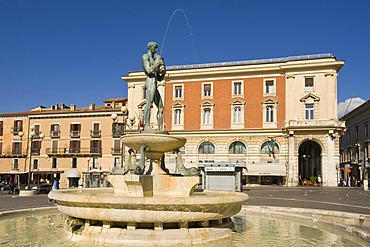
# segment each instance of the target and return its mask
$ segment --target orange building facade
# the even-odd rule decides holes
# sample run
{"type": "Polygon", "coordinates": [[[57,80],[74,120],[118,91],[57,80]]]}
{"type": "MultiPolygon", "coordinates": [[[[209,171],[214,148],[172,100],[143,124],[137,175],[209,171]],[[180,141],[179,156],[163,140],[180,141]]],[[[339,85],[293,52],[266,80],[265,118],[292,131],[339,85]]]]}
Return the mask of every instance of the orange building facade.
{"type": "MultiPolygon", "coordinates": [[[[190,167],[210,163],[241,163],[247,165],[243,173],[246,185],[261,184],[278,184],[288,186],[293,186],[312,181],[320,175],[323,186],[335,186],[338,173],[336,166],[339,162],[339,145],[338,140],[344,129],[345,124],[337,119],[337,75],[345,62],[337,60],[332,54],[311,55],[270,59],[176,66],[169,66],[164,81],[158,83],[158,89],[163,99],[165,107],[165,128],[170,134],[186,137],[188,141],[181,150],[185,165],[190,167]]],[[[128,107],[131,114],[141,115],[145,105],[145,74],[141,71],[134,71],[121,78],[128,83],[128,107]]],[[[166,154],[166,163],[169,170],[174,169],[174,154],[166,154]]],[[[151,126],[156,127],[155,118],[151,117],[151,126]]],[[[156,106],[152,107],[152,116],[156,115],[156,106]]]]}

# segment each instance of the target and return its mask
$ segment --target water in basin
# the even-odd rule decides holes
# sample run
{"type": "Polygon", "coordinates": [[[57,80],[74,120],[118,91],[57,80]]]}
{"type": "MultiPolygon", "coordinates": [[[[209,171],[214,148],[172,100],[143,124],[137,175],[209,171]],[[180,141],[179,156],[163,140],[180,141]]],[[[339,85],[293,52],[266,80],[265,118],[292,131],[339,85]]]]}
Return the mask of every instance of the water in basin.
{"type": "MultiPolygon", "coordinates": [[[[207,247],[214,247],[229,246],[233,247],[256,246],[319,246],[354,247],[369,246],[369,243],[344,231],[319,223],[315,223],[311,221],[304,221],[299,219],[265,216],[261,214],[250,213],[243,211],[232,218],[235,225],[235,233],[229,239],[207,245],[207,247]]],[[[30,246],[35,247],[50,246],[73,247],[92,246],[102,246],[97,244],[81,242],[72,242],[66,239],[63,229],[63,215],[56,209],[45,209],[36,211],[0,216],[0,246],[8,247],[19,246],[30,246]]]]}

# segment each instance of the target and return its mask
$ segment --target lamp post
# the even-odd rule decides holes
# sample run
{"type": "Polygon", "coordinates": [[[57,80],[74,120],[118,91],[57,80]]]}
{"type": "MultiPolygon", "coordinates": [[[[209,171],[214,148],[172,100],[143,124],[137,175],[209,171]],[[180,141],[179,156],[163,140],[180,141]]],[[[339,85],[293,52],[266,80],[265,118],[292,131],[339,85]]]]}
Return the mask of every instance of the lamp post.
{"type": "MultiPolygon", "coordinates": [[[[28,138],[29,141],[27,148],[26,154],[27,156],[29,151],[29,162],[28,173],[27,190],[31,190],[30,184],[31,180],[31,176],[32,158],[32,144],[34,139],[38,139],[38,138],[42,140],[44,138],[44,134],[41,133],[38,137],[36,135],[35,128],[36,127],[32,125],[30,128],[29,140],[28,138]]],[[[19,132],[18,134],[21,138],[25,135],[24,134],[23,132],[19,132]]]]}
{"type": "Polygon", "coordinates": [[[89,164],[91,159],[89,158],[87,158],[87,167],[86,176],[85,183],[85,187],[89,188],[90,187],[89,180],[90,182],[90,178],[88,181],[89,173],[89,164]]]}
{"type": "MultiPolygon", "coordinates": [[[[131,129],[135,122],[135,117],[133,116],[128,116],[128,109],[126,106],[122,106],[120,110],[121,110],[123,119],[122,123],[123,127],[122,132],[121,130],[120,135],[121,139],[123,135],[125,135],[126,130],[126,126],[128,125],[130,129],[131,129]],[[127,120],[129,120],[129,125],[127,124],[127,120]]],[[[121,167],[123,167],[123,163],[125,155],[125,147],[122,142],[121,145],[121,167]]],[[[111,116],[111,117],[113,121],[114,122],[118,121],[118,115],[115,113],[114,112],[111,116]]]]}

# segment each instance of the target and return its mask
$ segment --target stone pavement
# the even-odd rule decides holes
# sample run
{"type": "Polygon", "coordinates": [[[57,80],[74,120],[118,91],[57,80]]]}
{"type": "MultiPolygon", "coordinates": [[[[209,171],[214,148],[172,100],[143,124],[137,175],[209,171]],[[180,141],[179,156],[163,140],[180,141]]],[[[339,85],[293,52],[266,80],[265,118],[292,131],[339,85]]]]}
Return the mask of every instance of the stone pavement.
{"type": "Polygon", "coordinates": [[[261,186],[257,187],[244,188],[243,192],[247,193],[250,197],[248,201],[244,204],[246,205],[259,206],[257,205],[266,206],[302,208],[308,208],[333,211],[339,211],[360,214],[365,214],[370,215],[370,191],[365,191],[361,188],[347,187],[307,187],[303,186],[297,187],[262,186],[261,186]]]}
{"type": "MultiPolygon", "coordinates": [[[[364,191],[360,188],[334,187],[290,187],[268,186],[261,186],[259,187],[245,187],[243,193],[247,193],[250,197],[248,201],[244,204],[246,205],[259,206],[257,205],[265,206],[288,207],[320,209],[334,211],[340,211],[353,213],[370,215],[370,191],[364,191]]],[[[0,212],[23,209],[54,206],[54,202],[49,204],[48,199],[46,194],[42,194],[29,197],[20,197],[17,195],[11,195],[6,192],[8,191],[0,191],[0,212]]]]}

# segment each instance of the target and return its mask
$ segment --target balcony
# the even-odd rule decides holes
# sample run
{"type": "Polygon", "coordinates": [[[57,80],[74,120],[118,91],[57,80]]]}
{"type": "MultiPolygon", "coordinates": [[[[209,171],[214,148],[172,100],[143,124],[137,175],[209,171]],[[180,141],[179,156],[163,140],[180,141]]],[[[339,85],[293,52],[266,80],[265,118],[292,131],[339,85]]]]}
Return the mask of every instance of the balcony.
{"type": "Polygon", "coordinates": [[[100,138],[101,136],[101,130],[90,130],[90,136],[93,138],[100,138]]]}
{"type": "Polygon", "coordinates": [[[122,155],[122,148],[118,148],[112,147],[111,150],[111,154],[114,155],[122,155]]]}
{"type": "Polygon", "coordinates": [[[49,156],[72,157],[75,156],[83,157],[100,156],[102,155],[102,149],[100,148],[48,148],[46,150],[46,154],[49,156]]]}
{"type": "Polygon", "coordinates": [[[60,131],[59,130],[57,131],[52,131],[54,130],[50,131],[50,137],[53,138],[60,138],[60,131]]]}
{"type": "Polygon", "coordinates": [[[23,158],[27,156],[26,154],[21,152],[22,151],[15,150],[13,151],[4,151],[1,153],[0,154],[0,158],[23,158]]]}
{"type": "Polygon", "coordinates": [[[80,131],[76,130],[72,130],[74,131],[70,131],[70,137],[73,138],[79,138],[80,136],[80,131]]]}
{"type": "Polygon", "coordinates": [[[345,128],[345,123],[346,122],[333,119],[317,120],[307,120],[303,119],[305,120],[290,120],[285,122],[285,128],[294,129],[304,128],[311,127],[318,128],[322,127],[327,128],[345,128]]]}
{"type": "Polygon", "coordinates": [[[40,149],[38,148],[32,148],[31,150],[31,154],[34,155],[40,155],[40,149]]]}

